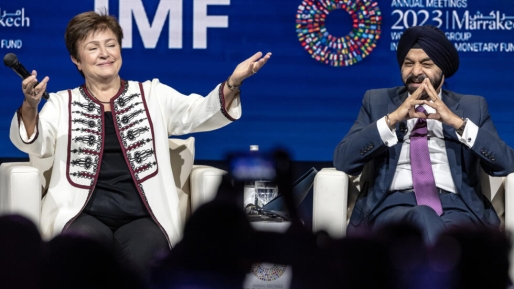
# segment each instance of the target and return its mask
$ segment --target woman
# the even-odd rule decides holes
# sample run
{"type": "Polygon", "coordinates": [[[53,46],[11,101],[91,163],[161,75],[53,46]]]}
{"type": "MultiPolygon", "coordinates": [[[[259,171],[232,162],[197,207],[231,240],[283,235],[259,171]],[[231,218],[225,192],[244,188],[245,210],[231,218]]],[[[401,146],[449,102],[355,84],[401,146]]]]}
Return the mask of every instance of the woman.
{"type": "Polygon", "coordinates": [[[122,263],[129,264],[140,272],[145,272],[156,252],[173,246],[180,238],[182,229],[178,206],[178,199],[172,176],[168,152],[168,137],[220,128],[241,117],[239,87],[245,79],[258,71],[270,59],[271,53],[263,55],[259,52],[238,65],[228,79],[216,87],[205,98],[195,94],[185,96],[155,79],[141,83],[120,79],[122,30],[115,17],[87,12],[76,16],[69,22],[65,34],[65,41],[72,61],[85,79],[85,83],[76,88],[51,94],[49,99],[39,114],[37,108],[49,80],[47,76],[37,85],[36,72],[22,81],[22,90],[25,96],[23,104],[13,118],[10,135],[12,142],[21,150],[33,156],[41,158],[54,157],[52,173],[48,191],[43,200],[41,220],[41,231],[48,237],[58,234],[64,230],[84,233],[113,249],[122,263]]]}

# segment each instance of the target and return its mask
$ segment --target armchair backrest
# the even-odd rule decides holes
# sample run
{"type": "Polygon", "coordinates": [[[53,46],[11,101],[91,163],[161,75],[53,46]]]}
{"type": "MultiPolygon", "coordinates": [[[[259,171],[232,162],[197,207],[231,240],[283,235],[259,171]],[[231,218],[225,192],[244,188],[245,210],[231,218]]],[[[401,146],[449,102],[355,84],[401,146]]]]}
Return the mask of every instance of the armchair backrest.
{"type": "Polygon", "coordinates": [[[505,223],[505,181],[506,177],[494,177],[487,174],[483,171],[481,171],[480,180],[482,188],[482,192],[491,202],[501,220],[503,226],[505,223]]]}

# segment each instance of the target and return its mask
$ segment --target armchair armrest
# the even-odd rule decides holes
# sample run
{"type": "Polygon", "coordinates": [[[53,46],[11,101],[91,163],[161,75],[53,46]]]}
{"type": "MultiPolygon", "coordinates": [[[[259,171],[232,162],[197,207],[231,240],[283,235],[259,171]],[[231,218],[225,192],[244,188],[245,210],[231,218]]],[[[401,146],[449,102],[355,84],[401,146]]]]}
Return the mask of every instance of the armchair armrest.
{"type": "Polygon", "coordinates": [[[505,197],[505,230],[511,233],[514,233],[514,173],[512,173],[507,176],[504,181],[505,197]]]}
{"type": "Polygon", "coordinates": [[[0,214],[20,214],[30,219],[39,227],[40,214],[41,210],[41,196],[42,188],[40,182],[38,169],[34,167],[30,166],[28,162],[14,162],[10,163],[2,163],[0,166],[0,214]]]}
{"type": "Polygon", "coordinates": [[[194,165],[191,172],[190,176],[191,192],[191,212],[194,212],[197,208],[203,204],[213,200],[217,193],[219,187],[221,183],[223,176],[228,172],[214,167],[202,165],[194,165]]]}
{"type": "Polygon", "coordinates": [[[314,181],[313,198],[313,232],[324,230],[333,238],[341,238],[345,236],[347,221],[348,194],[349,182],[349,178],[347,174],[334,168],[324,168],[317,173],[314,181]]]}
{"type": "MultiPolygon", "coordinates": [[[[506,176],[504,181],[505,197],[505,230],[511,238],[514,231],[514,173],[510,173],[507,177],[506,176]]],[[[509,259],[511,265],[509,269],[509,275],[512,281],[514,278],[514,266],[512,265],[514,261],[514,250],[511,248],[509,259]]]]}

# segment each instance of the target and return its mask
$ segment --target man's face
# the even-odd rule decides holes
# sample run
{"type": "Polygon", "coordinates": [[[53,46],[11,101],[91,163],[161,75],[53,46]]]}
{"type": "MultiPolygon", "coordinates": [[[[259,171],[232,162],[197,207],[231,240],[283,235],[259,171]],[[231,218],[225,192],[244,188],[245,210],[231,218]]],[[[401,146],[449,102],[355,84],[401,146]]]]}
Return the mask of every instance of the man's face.
{"type": "MultiPolygon", "coordinates": [[[[405,86],[411,95],[416,91],[426,77],[428,77],[434,88],[438,93],[443,80],[443,75],[442,71],[429,57],[422,49],[416,48],[412,48],[408,53],[405,58],[401,68],[401,75],[405,86]]],[[[424,99],[428,98],[428,94],[423,93],[420,99],[424,99]]]]}

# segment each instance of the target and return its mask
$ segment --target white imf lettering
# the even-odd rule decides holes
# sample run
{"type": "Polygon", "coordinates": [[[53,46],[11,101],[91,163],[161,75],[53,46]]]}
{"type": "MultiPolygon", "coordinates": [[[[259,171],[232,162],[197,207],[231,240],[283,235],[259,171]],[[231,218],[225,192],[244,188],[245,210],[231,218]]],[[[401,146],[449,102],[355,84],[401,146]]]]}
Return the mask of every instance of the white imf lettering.
{"type": "Polygon", "coordinates": [[[424,7],[423,2],[423,0],[392,0],[391,7],[401,7],[418,8],[422,8],[424,7]]]}
{"type": "Polygon", "coordinates": [[[470,32],[446,32],[445,34],[450,41],[467,41],[472,37],[472,33],[470,32]]]}
{"type": "MultiPolygon", "coordinates": [[[[462,17],[462,20],[458,18],[460,17],[455,9],[453,12],[452,24],[452,28],[455,29],[458,27],[458,29],[461,29],[465,26],[463,25],[467,25],[469,17],[469,12],[467,9],[464,13],[462,17]]],[[[468,28],[466,27],[465,27],[466,29],[468,28]]]]}
{"type": "Polygon", "coordinates": [[[492,11],[488,14],[483,14],[478,10],[474,15],[470,15],[469,11],[467,9],[460,18],[458,11],[454,10],[452,13],[452,28],[455,29],[478,30],[514,30],[514,16],[510,16],[500,12],[499,10],[495,11],[492,11]]]}
{"type": "MultiPolygon", "coordinates": [[[[132,24],[134,20],[142,40],[144,47],[148,49],[154,49],[160,39],[162,30],[168,19],[168,48],[173,49],[181,49],[183,46],[183,0],[160,0],[160,1],[152,21],[149,18],[143,5],[143,0],[119,0],[119,14],[118,18],[121,26],[124,32],[124,38],[122,44],[122,48],[133,48],[133,42],[134,30],[132,24]]],[[[193,48],[203,49],[207,48],[207,28],[228,28],[228,16],[213,16],[207,15],[207,6],[212,5],[230,5],[230,0],[194,0],[193,5],[193,48]]],[[[108,11],[109,0],[95,0],[95,11],[108,11]]]]}
{"type": "Polygon", "coordinates": [[[437,8],[467,8],[467,0],[426,0],[426,7],[437,8]]]}
{"type": "Polygon", "coordinates": [[[499,44],[497,43],[485,42],[474,42],[468,43],[469,42],[465,42],[461,43],[455,43],[454,45],[458,52],[497,52],[499,48],[499,44]]]}
{"type": "Polygon", "coordinates": [[[137,1],[131,0],[119,0],[119,21],[126,35],[122,43],[122,48],[132,48],[133,44],[133,38],[132,19],[134,19],[139,31],[143,44],[144,48],[155,48],[161,35],[161,32],[169,15],[169,25],[168,48],[182,48],[182,0],[174,0],[160,1],[152,23],[151,24],[143,5],[142,0],[137,1]]]}
{"type": "Polygon", "coordinates": [[[193,48],[198,49],[203,49],[207,48],[207,28],[211,27],[220,28],[228,28],[228,16],[211,16],[207,15],[207,5],[230,5],[230,0],[195,0],[193,8],[194,13],[193,24],[193,48]]]}
{"type": "Polygon", "coordinates": [[[394,40],[399,40],[401,37],[403,33],[404,32],[391,32],[391,39],[394,40]]]}
{"type": "Polygon", "coordinates": [[[1,39],[0,42],[0,48],[3,49],[21,49],[22,47],[22,40],[20,39],[1,39]]]}
{"type": "Polygon", "coordinates": [[[500,44],[500,51],[503,52],[514,52],[514,43],[507,43],[503,42],[501,43],[500,44]]]}
{"type": "Polygon", "coordinates": [[[30,25],[30,18],[25,16],[24,8],[20,8],[22,9],[17,10],[14,12],[10,13],[5,10],[0,10],[0,27],[29,27],[30,25]]]}

